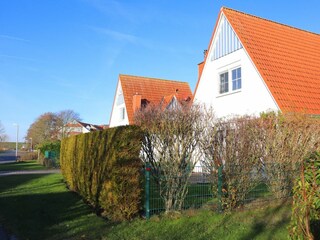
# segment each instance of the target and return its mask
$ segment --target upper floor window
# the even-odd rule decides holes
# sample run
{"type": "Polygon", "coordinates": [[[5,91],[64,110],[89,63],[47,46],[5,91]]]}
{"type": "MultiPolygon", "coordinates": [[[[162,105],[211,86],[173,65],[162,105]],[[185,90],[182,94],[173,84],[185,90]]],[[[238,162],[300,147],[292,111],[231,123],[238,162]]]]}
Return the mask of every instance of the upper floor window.
{"type": "Polygon", "coordinates": [[[229,85],[228,76],[228,72],[227,72],[220,74],[220,94],[225,93],[229,91],[229,85]]]}
{"type": "Polygon", "coordinates": [[[237,68],[231,69],[222,73],[220,73],[219,78],[219,93],[221,94],[228,93],[230,88],[231,93],[233,91],[240,90],[242,86],[241,75],[241,67],[239,67],[237,68]],[[229,81],[229,75],[231,75],[231,81],[229,81]]]}
{"type": "Polygon", "coordinates": [[[125,107],[122,107],[118,110],[120,110],[120,120],[124,120],[125,118],[125,107]]]}
{"type": "Polygon", "coordinates": [[[120,105],[124,103],[124,97],[122,93],[123,92],[119,92],[117,98],[117,105],[120,105]]]}
{"type": "Polygon", "coordinates": [[[232,72],[232,89],[233,91],[239,89],[241,89],[241,68],[239,67],[240,68],[233,69],[232,72]]]}

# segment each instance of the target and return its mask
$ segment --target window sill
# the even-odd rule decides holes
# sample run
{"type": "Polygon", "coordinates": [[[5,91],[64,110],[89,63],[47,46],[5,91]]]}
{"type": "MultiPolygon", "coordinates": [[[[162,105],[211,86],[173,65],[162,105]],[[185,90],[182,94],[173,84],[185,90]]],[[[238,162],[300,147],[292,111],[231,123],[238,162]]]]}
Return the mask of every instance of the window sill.
{"type": "Polygon", "coordinates": [[[226,96],[231,95],[238,93],[239,93],[243,90],[239,89],[237,90],[225,93],[220,94],[217,96],[215,97],[218,98],[226,96]]]}

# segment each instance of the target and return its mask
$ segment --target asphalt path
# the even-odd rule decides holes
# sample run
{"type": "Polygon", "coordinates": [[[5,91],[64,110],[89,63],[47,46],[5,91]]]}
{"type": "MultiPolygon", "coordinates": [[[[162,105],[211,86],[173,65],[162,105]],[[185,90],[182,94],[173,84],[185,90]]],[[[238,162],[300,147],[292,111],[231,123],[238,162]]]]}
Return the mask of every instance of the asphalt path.
{"type": "Polygon", "coordinates": [[[16,154],[15,150],[7,150],[9,151],[1,152],[0,153],[0,164],[3,163],[15,162],[16,161],[16,157],[15,154],[16,154]]]}
{"type": "Polygon", "coordinates": [[[47,170],[35,170],[15,171],[0,171],[0,177],[3,176],[15,175],[19,175],[36,174],[48,174],[57,173],[61,173],[60,169],[49,169],[47,170]]]}

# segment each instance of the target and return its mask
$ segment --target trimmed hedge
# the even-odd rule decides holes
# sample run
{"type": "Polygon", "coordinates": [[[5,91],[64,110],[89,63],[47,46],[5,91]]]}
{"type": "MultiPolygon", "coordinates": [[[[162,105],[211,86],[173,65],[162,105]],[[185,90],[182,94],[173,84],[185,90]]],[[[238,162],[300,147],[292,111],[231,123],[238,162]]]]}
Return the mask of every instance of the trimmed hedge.
{"type": "Polygon", "coordinates": [[[78,135],[62,140],[60,154],[60,161],[62,173],[67,184],[71,190],[77,192],[89,203],[97,210],[102,210],[103,215],[114,221],[119,221],[131,219],[136,216],[142,206],[141,195],[142,197],[142,179],[141,170],[143,164],[139,157],[143,135],[141,129],[135,126],[123,126],[100,131],[78,135]]]}

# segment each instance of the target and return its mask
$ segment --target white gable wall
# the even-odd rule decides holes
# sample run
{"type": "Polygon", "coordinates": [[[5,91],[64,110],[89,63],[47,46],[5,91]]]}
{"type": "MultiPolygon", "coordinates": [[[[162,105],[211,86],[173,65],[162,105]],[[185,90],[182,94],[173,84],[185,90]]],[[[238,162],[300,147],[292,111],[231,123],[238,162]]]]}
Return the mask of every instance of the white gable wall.
{"type": "MultiPolygon", "coordinates": [[[[218,117],[224,117],[232,115],[240,115],[251,114],[258,115],[261,111],[279,110],[277,105],[268,89],[244,48],[241,48],[233,52],[218,58],[213,57],[216,52],[213,48],[218,40],[223,43],[230,46],[230,41],[234,43],[234,38],[224,41],[218,36],[221,29],[226,27],[219,23],[217,33],[213,40],[209,50],[208,55],[195,95],[195,103],[205,104],[208,107],[212,107],[218,117]],[[241,66],[241,88],[232,92],[232,76],[231,71],[241,66]],[[229,92],[220,94],[220,74],[227,71],[229,72],[229,92]]],[[[220,21],[224,18],[223,13],[220,21]]],[[[232,36],[232,34],[228,34],[225,36],[232,36]]]]}
{"type": "Polygon", "coordinates": [[[129,123],[128,116],[124,99],[124,97],[121,85],[121,81],[119,80],[118,84],[114,101],[112,110],[110,122],[109,126],[112,127],[120,126],[125,125],[129,125],[129,123]]]}

